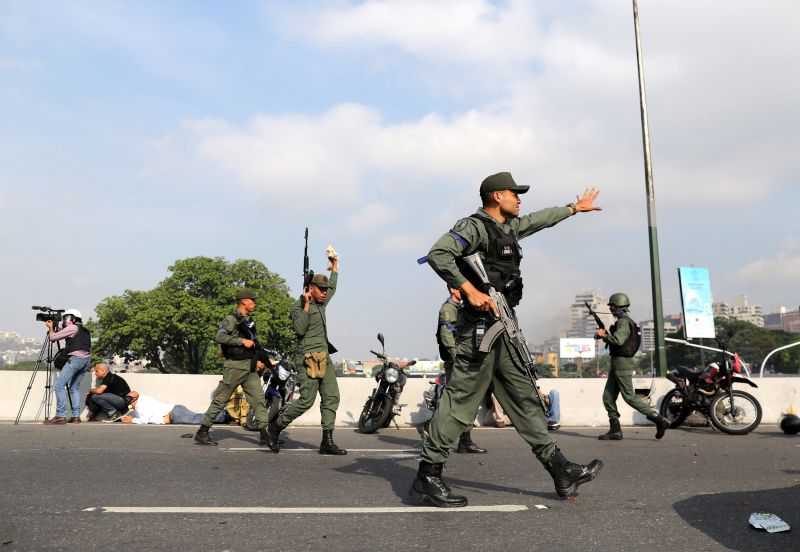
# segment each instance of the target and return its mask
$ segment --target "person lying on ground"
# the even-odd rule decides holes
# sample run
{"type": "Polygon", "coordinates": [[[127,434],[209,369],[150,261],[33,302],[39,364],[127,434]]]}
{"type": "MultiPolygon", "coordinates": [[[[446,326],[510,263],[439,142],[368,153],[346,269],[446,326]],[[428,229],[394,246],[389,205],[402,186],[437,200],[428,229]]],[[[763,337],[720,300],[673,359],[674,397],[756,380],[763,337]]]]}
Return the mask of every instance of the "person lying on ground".
{"type": "MultiPolygon", "coordinates": [[[[133,408],[129,413],[121,418],[122,422],[128,424],[154,424],[158,425],[171,424],[178,424],[195,425],[201,422],[204,414],[191,411],[185,405],[165,403],[146,395],[131,391],[128,395],[131,399],[130,404],[133,408]]],[[[215,423],[224,423],[226,414],[224,410],[217,416],[215,423]]]]}

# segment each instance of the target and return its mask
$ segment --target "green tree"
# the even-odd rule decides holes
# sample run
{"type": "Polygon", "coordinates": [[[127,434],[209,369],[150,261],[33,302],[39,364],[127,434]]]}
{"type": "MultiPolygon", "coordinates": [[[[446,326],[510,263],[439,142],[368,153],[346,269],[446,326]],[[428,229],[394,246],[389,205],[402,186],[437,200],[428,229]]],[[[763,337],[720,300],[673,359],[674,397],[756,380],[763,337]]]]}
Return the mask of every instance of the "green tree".
{"type": "MultiPolygon", "coordinates": [[[[727,349],[731,352],[737,352],[749,364],[754,373],[759,370],[763,360],[769,352],[779,347],[798,341],[799,335],[766,329],[745,321],[717,317],[715,321],[715,333],[718,339],[726,343],[727,349]]],[[[702,351],[696,348],[667,342],[667,359],[669,367],[682,366],[698,369],[711,362],[719,360],[719,353],[712,351],[702,351]]],[[[768,368],[780,373],[800,373],[800,346],[795,349],[788,349],[770,357],[768,368]]],[[[693,342],[710,347],[719,348],[717,339],[698,339],[693,342]]],[[[684,339],[680,332],[667,336],[679,339],[684,339]]]]}
{"type": "Polygon", "coordinates": [[[238,260],[231,263],[220,257],[212,258],[200,256],[176,261],[169,269],[171,274],[151,291],[125,291],[122,295],[106,298],[95,308],[98,318],[89,325],[97,339],[93,350],[106,357],[120,354],[131,360],[147,360],[162,373],[175,372],[199,373],[218,370],[222,363],[212,339],[223,317],[235,310],[235,294],[241,287],[248,287],[256,291],[258,307],[253,315],[262,344],[288,354],[294,345],[294,337],[288,322],[288,312],[292,302],[285,281],[257,260],[238,260]]]}

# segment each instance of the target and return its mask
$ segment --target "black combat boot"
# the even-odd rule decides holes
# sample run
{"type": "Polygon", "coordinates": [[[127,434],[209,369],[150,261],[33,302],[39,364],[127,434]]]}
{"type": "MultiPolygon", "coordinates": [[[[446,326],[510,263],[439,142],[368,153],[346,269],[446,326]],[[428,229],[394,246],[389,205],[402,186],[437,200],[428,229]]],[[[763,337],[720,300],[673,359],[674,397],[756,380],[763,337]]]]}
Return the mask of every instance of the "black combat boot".
{"type": "Polygon", "coordinates": [[[487,450],[479,447],[471,440],[470,430],[469,430],[461,434],[456,451],[458,453],[480,453],[482,454],[487,452],[487,450]]]}
{"type": "Polygon", "coordinates": [[[319,451],[320,454],[333,455],[346,455],[347,451],[339,447],[333,442],[332,435],[333,430],[323,430],[323,436],[319,451]]]}
{"type": "Polygon", "coordinates": [[[201,424],[194,437],[195,444],[217,446],[218,442],[211,437],[209,433],[210,427],[201,424]]]}
{"type": "MultiPolygon", "coordinates": [[[[272,452],[276,453],[280,452],[279,435],[283,428],[279,428],[275,419],[268,424],[266,431],[266,444],[272,452]]],[[[264,437],[264,433],[262,433],[261,439],[263,444],[264,437]]]]}
{"type": "Polygon", "coordinates": [[[647,415],[647,419],[652,422],[656,424],[657,431],[656,434],[656,439],[660,439],[664,436],[665,432],[670,426],[670,422],[656,412],[651,412],[653,413],[647,415]]]}
{"type": "Polygon", "coordinates": [[[272,448],[270,439],[268,429],[267,427],[263,427],[259,429],[260,437],[259,446],[272,448]]]}
{"type": "Polygon", "coordinates": [[[467,506],[467,498],[463,496],[453,495],[450,488],[445,484],[441,477],[443,464],[432,464],[421,460],[416,477],[409,492],[409,497],[414,500],[431,504],[437,507],[460,507],[467,506]]]}
{"type": "Polygon", "coordinates": [[[590,481],[594,479],[603,467],[603,464],[601,460],[596,459],[587,465],[581,465],[569,462],[557,447],[556,450],[548,461],[543,463],[548,472],[552,476],[557,494],[562,497],[566,497],[574,494],[579,485],[590,481]]]}
{"type": "Polygon", "coordinates": [[[604,440],[622,440],[623,438],[621,427],[618,419],[609,419],[610,426],[610,430],[605,434],[600,435],[597,439],[604,440]]]}

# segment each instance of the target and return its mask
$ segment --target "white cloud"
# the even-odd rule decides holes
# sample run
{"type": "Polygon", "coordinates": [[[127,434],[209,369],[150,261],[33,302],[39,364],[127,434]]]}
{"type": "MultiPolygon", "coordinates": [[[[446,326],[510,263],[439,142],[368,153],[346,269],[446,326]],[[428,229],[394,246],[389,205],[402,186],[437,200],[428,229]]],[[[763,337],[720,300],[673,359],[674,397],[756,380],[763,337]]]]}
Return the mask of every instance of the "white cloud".
{"type": "Polygon", "coordinates": [[[43,66],[43,62],[41,60],[20,58],[7,56],[0,56],[0,72],[9,72],[13,71],[26,72],[34,71],[39,69],[43,66]]]}
{"type": "Polygon", "coordinates": [[[394,223],[397,219],[397,214],[392,206],[386,203],[374,203],[366,204],[359,208],[357,212],[352,217],[345,225],[348,230],[355,233],[360,232],[366,232],[373,233],[373,235],[382,233],[386,227],[394,223]]]}
{"type": "MultiPolygon", "coordinates": [[[[410,201],[434,184],[440,186],[466,181],[473,188],[478,175],[488,174],[498,167],[513,165],[524,167],[535,161],[539,147],[531,130],[506,118],[481,111],[472,111],[448,120],[433,113],[415,121],[394,124],[383,122],[376,110],[357,104],[341,104],[317,116],[301,114],[255,116],[243,129],[222,120],[210,119],[186,122],[186,126],[196,141],[195,151],[200,158],[235,175],[247,188],[273,198],[286,198],[285,208],[294,211],[301,207],[319,211],[360,202],[372,203],[371,197],[391,193],[400,203],[410,201]],[[293,203],[310,196],[311,205],[293,203]]],[[[372,207],[357,208],[356,216],[362,218],[372,207]]],[[[351,220],[354,229],[360,224],[351,220]]]]}
{"type": "Polygon", "coordinates": [[[784,248],[772,257],[764,257],[751,262],[736,270],[731,279],[739,283],[747,289],[753,286],[795,286],[800,279],[800,244],[797,239],[787,240],[784,248]]]}
{"type": "Polygon", "coordinates": [[[500,6],[481,0],[447,0],[436,2],[420,0],[374,0],[355,4],[333,4],[289,16],[291,31],[323,47],[366,47],[387,46],[396,48],[420,58],[437,63],[453,63],[467,65],[495,64],[506,67],[531,62],[537,53],[539,24],[530,1],[514,0],[500,6]]]}

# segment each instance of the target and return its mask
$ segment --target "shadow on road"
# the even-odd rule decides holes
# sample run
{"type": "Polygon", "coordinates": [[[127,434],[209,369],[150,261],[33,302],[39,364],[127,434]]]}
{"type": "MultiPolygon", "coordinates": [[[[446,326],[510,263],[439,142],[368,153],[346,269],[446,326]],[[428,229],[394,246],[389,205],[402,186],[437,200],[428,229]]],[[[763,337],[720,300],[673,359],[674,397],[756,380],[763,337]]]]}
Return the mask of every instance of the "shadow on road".
{"type": "MultiPolygon", "coordinates": [[[[380,478],[389,482],[393,492],[407,504],[418,504],[409,500],[408,491],[416,475],[416,466],[412,467],[405,466],[395,459],[383,458],[359,458],[350,464],[334,469],[340,473],[380,478]]],[[[467,481],[449,477],[445,471],[444,478],[447,484],[452,488],[470,492],[487,495],[494,492],[528,496],[550,499],[558,499],[556,493],[539,493],[524,489],[475,481],[467,481]]]]}
{"type": "Polygon", "coordinates": [[[674,505],[675,511],[694,528],[710,537],[727,549],[748,552],[759,551],[800,550],[800,540],[797,535],[800,525],[800,484],[785,488],[757,491],[746,491],[693,496],[674,505]],[[770,534],[763,530],[757,530],[751,527],[748,522],[750,515],[755,512],[765,512],[775,514],[792,527],[792,531],[788,532],[770,534]]]}

